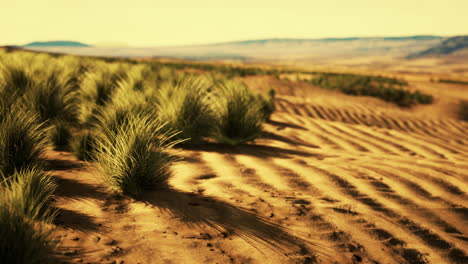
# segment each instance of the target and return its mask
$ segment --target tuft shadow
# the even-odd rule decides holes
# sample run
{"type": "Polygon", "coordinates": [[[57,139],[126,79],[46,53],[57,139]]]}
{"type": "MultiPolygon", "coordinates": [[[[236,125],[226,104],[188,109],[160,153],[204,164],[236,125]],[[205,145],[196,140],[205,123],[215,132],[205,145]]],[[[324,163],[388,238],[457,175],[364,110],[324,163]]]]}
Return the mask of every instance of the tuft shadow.
{"type": "Polygon", "coordinates": [[[308,248],[313,248],[317,252],[323,252],[323,248],[317,244],[300,238],[290,233],[283,227],[255,214],[255,213],[239,208],[214,198],[208,197],[193,193],[189,193],[171,189],[166,189],[146,193],[141,197],[141,201],[159,208],[180,219],[188,225],[200,228],[208,226],[226,237],[229,235],[236,235],[255,247],[253,242],[258,242],[276,251],[284,254],[293,251],[304,251],[308,252],[308,248]]]}
{"type": "Polygon", "coordinates": [[[246,155],[255,156],[261,158],[267,158],[271,157],[282,158],[290,158],[289,155],[296,155],[304,157],[317,157],[321,155],[303,151],[298,150],[294,150],[278,147],[269,146],[256,144],[247,144],[234,146],[226,144],[206,142],[201,144],[193,145],[178,146],[179,148],[187,150],[194,150],[210,152],[214,152],[226,154],[241,155],[246,155]]]}
{"type": "Polygon", "coordinates": [[[66,160],[56,159],[48,159],[44,160],[47,166],[47,169],[52,171],[65,170],[79,169],[84,167],[84,165],[75,161],[66,160]]]}
{"type": "Polygon", "coordinates": [[[287,127],[290,128],[300,129],[303,130],[307,130],[307,129],[301,126],[293,124],[277,121],[276,121],[271,120],[266,123],[276,126],[278,126],[278,129],[283,129],[287,127]]]}
{"type": "Polygon", "coordinates": [[[305,143],[304,142],[296,141],[286,137],[282,136],[269,132],[264,131],[263,133],[262,131],[262,136],[261,138],[269,139],[278,141],[293,145],[300,145],[311,148],[320,148],[319,146],[305,143]]]}
{"type": "Polygon", "coordinates": [[[57,214],[54,220],[54,224],[58,226],[64,227],[68,227],[76,230],[97,232],[98,231],[103,232],[101,225],[95,222],[95,218],[89,215],[85,214],[75,211],[56,207],[57,214]]]}
{"type": "Polygon", "coordinates": [[[72,179],[66,178],[57,177],[56,180],[58,187],[56,193],[57,196],[68,198],[89,198],[102,199],[108,195],[103,189],[93,185],[77,181],[72,179]]]}

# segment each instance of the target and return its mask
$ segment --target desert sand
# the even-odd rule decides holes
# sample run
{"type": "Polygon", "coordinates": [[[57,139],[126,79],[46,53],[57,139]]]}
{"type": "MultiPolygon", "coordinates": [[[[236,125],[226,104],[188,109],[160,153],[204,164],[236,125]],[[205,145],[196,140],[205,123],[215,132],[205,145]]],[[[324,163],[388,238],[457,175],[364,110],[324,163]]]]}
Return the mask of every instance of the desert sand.
{"type": "Polygon", "coordinates": [[[277,90],[277,111],[273,114],[271,122],[265,125],[263,137],[250,144],[232,147],[211,143],[175,150],[182,160],[174,163],[170,189],[149,192],[139,200],[110,193],[99,180],[100,176],[90,163],[79,161],[69,152],[50,150],[47,158],[52,165],[60,188],[53,205],[60,209],[54,234],[70,263],[341,263],[435,263],[468,263],[468,123],[457,120],[456,107],[460,99],[468,99],[468,86],[430,82],[433,75],[422,74],[400,75],[410,81],[410,87],[435,95],[435,104],[404,109],[374,98],[350,96],[301,83],[264,76],[247,77],[243,80],[254,89],[263,90],[273,87],[277,90]]]}

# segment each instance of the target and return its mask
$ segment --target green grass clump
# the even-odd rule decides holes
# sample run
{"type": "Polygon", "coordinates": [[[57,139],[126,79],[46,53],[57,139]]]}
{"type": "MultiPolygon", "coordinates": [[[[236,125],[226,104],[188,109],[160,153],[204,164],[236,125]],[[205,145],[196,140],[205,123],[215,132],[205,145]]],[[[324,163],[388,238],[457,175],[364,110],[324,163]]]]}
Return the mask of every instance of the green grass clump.
{"type": "Polygon", "coordinates": [[[11,210],[8,206],[0,203],[0,237],[2,238],[0,241],[0,263],[34,264],[53,263],[55,245],[51,241],[50,233],[41,225],[30,219],[24,217],[23,215],[11,210]]]}
{"type": "Polygon", "coordinates": [[[25,99],[38,114],[42,122],[48,122],[56,119],[69,122],[69,123],[76,122],[78,112],[77,94],[72,88],[71,82],[68,78],[61,76],[59,71],[56,71],[47,76],[42,79],[38,79],[35,85],[31,89],[26,92],[25,99]]]}
{"type": "Polygon", "coordinates": [[[276,109],[275,102],[275,95],[276,93],[274,89],[270,89],[268,92],[267,97],[261,96],[263,95],[258,95],[258,101],[260,102],[261,106],[261,110],[263,114],[265,122],[266,121],[270,121],[271,116],[276,109]]]}
{"type": "Polygon", "coordinates": [[[17,171],[3,181],[0,186],[0,263],[55,263],[55,245],[52,241],[49,230],[44,226],[51,223],[54,215],[54,211],[48,208],[48,204],[51,197],[56,188],[51,176],[46,174],[40,168],[30,168],[17,171]]]}
{"type": "Polygon", "coordinates": [[[26,107],[16,104],[11,110],[11,112],[0,121],[0,172],[4,175],[10,175],[16,170],[41,163],[40,159],[47,145],[47,130],[43,124],[38,121],[35,114],[23,109],[26,107]]]}
{"type": "Polygon", "coordinates": [[[463,101],[461,102],[460,103],[459,110],[458,114],[460,119],[468,122],[468,101],[463,101]]]}
{"type": "Polygon", "coordinates": [[[2,179],[5,181],[1,185],[4,190],[4,195],[1,200],[8,202],[8,206],[17,211],[20,212],[30,219],[41,221],[51,219],[53,212],[48,207],[48,203],[56,188],[56,184],[55,184],[52,176],[46,173],[39,166],[32,166],[34,167],[25,168],[18,170],[6,178],[2,179]]]}
{"type": "Polygon", "coordinates": [[[95,136],[90,132],[88,131],[84,133],[73,138],[70,143],[70,148],[73,154],[79,159],[85,161],[90,161],[94,159],[95,149],[95,136]]]}
{"type": "Polygon", "coordinates": [[[31,73],[27,70],[26,65],[23,65],[16,61],[8,61],[8,62],[0,64],[0,90],[3,96],[7,96],[14,99],[23,95],[26,91],[32,87],[34,82],[31,73]]]}
{"type": "Polygon", "coordinates": [[[262,105],[257,98],[244,84],[230,81],[219,85],[216,98],[215,99],[214,110],[217,115],[217,125],[215,128],[215,137],[219,142],[232,145],[235,145],[251,141],[260,135],[265,115],[262,111],[262,105]]]}
{"type": "Polygon", "coordinates": [[[187,143],[199,143],[203,137],[211,136],[216,120],[212,109],[210,105],[210,92],[209,94],[210,83],[205,79],[200,78],[194,79],[189,78],[179,82],[174,85],[171,83],[166,83],[159,89],[156,97],[157,99],[156,110],[158,118],[162,123],[166,123],[165,128],[176,131],[181,131],[173,139],[188,139],[187,143]]]}
{"type": "Polygon", "coordinates": [[[51,122],[51,126],[49,130],[49,137],[51,142],[55,147],[57,149],[61,148],[68,147],[72,136],[70,129],[71,128],[71,124],[65,121],[60,120],[56,119],[51,122]]]}
{"type": "Polygon", "coordinates": [[[96,162],[99,169],[104,176],[104,182],[113,190],[135,196],[139,196],[145,189],[154,189],[160,187],[165,187],[170,174],[169,169],[170,164],[175,158],[166,152],[179,141],[171,141],[171,137],[175,134],[171,132],[162,133],[164,127],[150,115],[136,114],[126,114],[122,118],[120,125],[114,128],[105,128],[98,137],[96,143],[96,162]]]}
{"type": "Polygon", "coordinates": [[[118,86],[120,81],[127,76],[125,67],[119,64],[115,65],[111,65],[104,63],[100,63],[94,62],[88,71],[83,75],[80,88],[78,92],[80,104],[79,105],[79,120],[81,124],[86,124],[93,115],[98,111],[100,107],[107,105],[107,103],[111,101],[118,86]]]}

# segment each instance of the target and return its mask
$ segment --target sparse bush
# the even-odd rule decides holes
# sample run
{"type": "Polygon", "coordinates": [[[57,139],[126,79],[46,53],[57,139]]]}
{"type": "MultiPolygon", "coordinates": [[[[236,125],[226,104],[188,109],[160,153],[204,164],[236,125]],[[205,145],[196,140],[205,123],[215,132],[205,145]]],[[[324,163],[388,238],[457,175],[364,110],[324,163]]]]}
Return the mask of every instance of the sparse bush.
{"type": "Polygon", "coordinates": [[[459,118],[464,121],[468,121],[468,101],[462,101],[460,102],[459,111],[459,118]]]}
{"type": "Polygon", "coordinates": [[[154,189],[160,187],[165,187],[170,174],[169,170],[169,166],[174,157],[166,151],[179,142],[170,140],[175,134],[171,132],[160,133],[164,127],[151,116],[145,115],[125,114],[120,122],[115,121],[121,125],[111,128],[105,128],[96,140],[96,158],[97,166],[104,176],[104,182],[112,189],[121,192],[136,196],[140,195],[146,189],[154,189]]]}
{"type": "Polygon", "coordinates": [[[215,137],[219,142],[234,145],[244,143],[252,140],[259,136],[264,118],[264,114],[262,111],[262,105],[246,86],[240,83],[229,81],[220,84],[217,93],[214,106],[218,121],[215,130],[215,137]]]}
{"type": "Polygon", "coordinates": [[[14,173],[0,184],[0,238],[0,263],[54,263],[54,255],[55,245],[52,241],[49,230],[45,229],[45,224],[51,223],[54,213],[48,206],[48,202],[56,187],[51,176],[44,173],[41,169],[34,168],[20,170],[14,173]]]}
{"type": "Polygon", "coordinates": [[[186,79],[174,85],[167,83],[160,88],[157,94],[157,114],[160,121],[167,124],[166,129],[181,131],[173,139],[188,139],[188,143],[197,143],[201,141],[203,137],[211,136],[216,120],[212,109],[210,106],[210,95],[209,91],[210,85],[206,79],[196,78],[198,79],[186,79]]]}
{"type": "Polygon", "coordinates": [[[15,104],[8,115],[5,116],[0,122],[0,173],[6,175],[10,175],[16,170],[40,163],[41,156],[47,145],[47,130],[44,125],[38,122],[35,114],[24,109],[24,107],[19,104],[15,104]]]}

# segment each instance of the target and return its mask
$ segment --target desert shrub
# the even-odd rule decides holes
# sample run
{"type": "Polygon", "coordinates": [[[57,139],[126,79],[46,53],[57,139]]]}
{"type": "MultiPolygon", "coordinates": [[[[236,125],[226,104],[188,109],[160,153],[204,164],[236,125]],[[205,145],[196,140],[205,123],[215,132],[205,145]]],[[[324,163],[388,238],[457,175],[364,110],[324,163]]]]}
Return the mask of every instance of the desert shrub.
{"type": "Polygon", "coordinates": [[[459,117],[461,120],[468,121],[468,101],[462,101],[461,103],[460,101],[459,112],[459,117]]]}
{"type": "Polygon", "coordinates": [[[266,99],[263,95],[258,95],[258,101],[259,101],[261,105],[261,109],[265,121],[269,121],[273,112],[276,110],[275,103],[275,95],[276,93],[274,89],[270,89],[267,94],[267,95],[266,99]]]}
{"type": "Polygon", "coordinates": [[[72,152],[78,159],[86,161],[90,161],[94,159],[95,149],[95,137],[91,132],[87,131],[86,132],[79,135],[73,138],[70,143],[70,148],[72,152]]]}
{"type": "Polygon", "coordinates": [[[244,84],[231,81],[227,81],[220,84],[216,95],[214,106],[214,111],[217,116],[217,124],[215,128],[215,137],[219,142],[234,145],[244,143],[255,139],[261,132],[262,123],[265,115],[262,111],[262,106],[258,99],[244,84]]]}
{"type": "Polygon", "coordinates": [[[50,122],[49,137],[50,141],[55,147],[56,148],[61,148],[69,146],[69,143],[72,137],[71,131],[70,130],[71,124],[65,121],[58,119],[56,119],[50,122]]]}
{"type": "Polygon", "coordinates": [[[162,123],[166,123],[165,129],[181,131],[173,139],[188,139],[187,143],[199,143],[203,137],[211,136],[216,120],[213,111],[210,105],[210,95],[209,90],[211,85],[206,78],[188,78],[173,85],[172,83],[166,83],[158,90],[156,108],[158,118],[162,123]]]}
{"type": "Polygon", "coordinates": [[[19,104],[15,104],[8,115],[5,116],[0,122],[0,152],[0,173],[7,175],[11,174],[16,170],[40,163],[40,158],[47,145],[47,130],[43,124],[38,121],[35,114],[25,109],[25,107],[19,104]]]}
{"type": "Polygon", "coordinates": [[[169,166],[174,157],[166,152],[178,142],[170,140],[174,133],[170,132],[161,133],[163,126],[151,116],[140,114],[133,114],[129,113],[124,115],[120,121],[114,123],[120,123],[120,125],[113,128],[103,128],[96,141],[96,162],[99,169],[104,176],[104,182],[108,185],[110,189],[136,196],[140,195],[145,189],[152,189],[165,186],[170,175],[169,166]]]}
{"type": "Polygon", "coordinates": [[[14,172],[9,178],[4,180],[0,185],[0,238],[0,263],[54,263],[55,251],[55,245],[52,241],[49,230],[46,229],[44,225],[50,223],[54,215],[54,211],[48,208],[48,202],[56,187],[51,176],[46,174],[39,168],[29,168],[14,172]]]}

